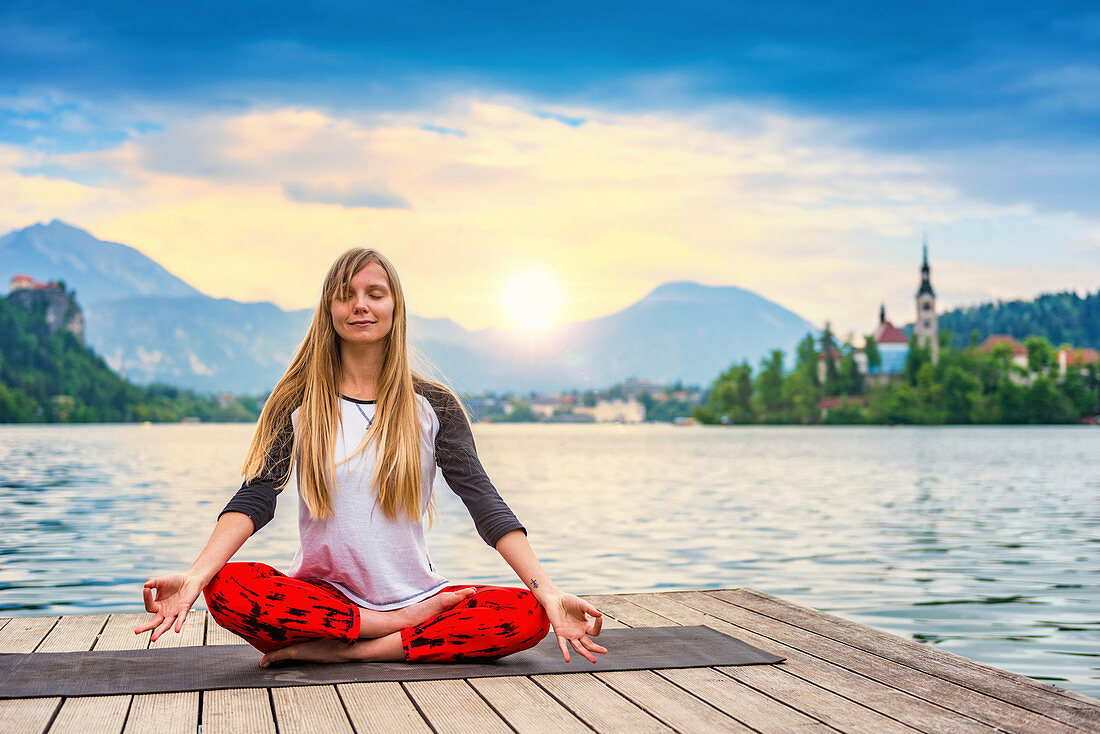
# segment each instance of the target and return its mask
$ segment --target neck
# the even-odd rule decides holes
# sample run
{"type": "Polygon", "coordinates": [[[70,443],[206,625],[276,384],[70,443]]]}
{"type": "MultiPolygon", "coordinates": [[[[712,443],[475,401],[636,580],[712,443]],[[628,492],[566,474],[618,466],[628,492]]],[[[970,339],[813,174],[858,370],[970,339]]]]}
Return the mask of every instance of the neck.
{"type": "Polygon", "coordinates": [[[377,400],[378,383],[384,361],[385,347],[383,343],[359,344],[350,344],[343,341],[341,348],[340,390],[343,395],[363,400],[377,400]]]}

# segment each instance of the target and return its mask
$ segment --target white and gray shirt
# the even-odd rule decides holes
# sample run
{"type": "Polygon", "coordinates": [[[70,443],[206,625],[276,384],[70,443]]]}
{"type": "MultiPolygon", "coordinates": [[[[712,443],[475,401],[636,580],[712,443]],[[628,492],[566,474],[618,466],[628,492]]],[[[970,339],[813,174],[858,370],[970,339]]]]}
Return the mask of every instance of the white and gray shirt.
{"type": "MultiPolygon", "coordinates": [[[[436,572],[427,552],[422,520],[410,521],[405,515],[390,520],[378,505],[369,483],[377,453],[374,445],[347,461],[342,461],[356,451],[374,416],[375,402],[341,397],[341,419],[333,447],[337,465],[331,494],[335,512],[326,520],[313,520],[299,490],[299,524],[300,544],[287,575],[292,577],[321,579],[332,584],[360,607],[376,610],[397,609],[427,598],[449,583],[436,572]]],[[[415,387],[421,426],[421,518],[428,507],[437,466],[450,488],[463,500],[483,540],[492,547],[509,531],[524,528],[492,485],[477,456],[470,426],[454,394],[418,380],[415,387]]],[[[298,413],[296,409],[279,432],[262,475],[244,484],[221,512],[237,511],[253,519],[255,533],[273,518],[281,479],[287,468],[298,413]]]]}

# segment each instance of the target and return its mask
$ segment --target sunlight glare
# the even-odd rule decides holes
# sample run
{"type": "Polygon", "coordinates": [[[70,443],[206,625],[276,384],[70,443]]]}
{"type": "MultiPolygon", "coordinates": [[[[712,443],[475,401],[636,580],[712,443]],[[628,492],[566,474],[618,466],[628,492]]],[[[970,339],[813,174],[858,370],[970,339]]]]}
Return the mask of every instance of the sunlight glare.
{"type": "Polygon", "coordinates": [[[555,279],[543,271],[531,270],[514,274],[506,283],[501,296],[501,302],[504,310],[515,325],[528,330],[544,329],[552,325],[561,305],[561,295],[559,285],[555,279]]]}

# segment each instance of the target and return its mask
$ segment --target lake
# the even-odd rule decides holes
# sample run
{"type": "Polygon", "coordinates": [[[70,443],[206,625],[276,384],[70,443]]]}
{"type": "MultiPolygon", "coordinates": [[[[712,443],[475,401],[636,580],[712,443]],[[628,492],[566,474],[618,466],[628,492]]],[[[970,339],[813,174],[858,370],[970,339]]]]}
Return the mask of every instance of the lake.
{"type": "MultiPolygon", "coordinates": [[[[477,425],[475,430],[480,456],[497,488],[527,527],[533,547],[558,585],[577,594],[747,586],[1092,696],[1100,697],[1100,430],[1094,427],[691,427],[663,425],[477,425]]],[[[204,544],[220,511],[239,485],[240,468],[252,431],[251,425],[94,425],[86,426],[0,426],[0,617],[143,611],[140,588],[147,577],[185,570],[204,544]]],[[[479,539],[459,499],[438,484],[440,514],[428,536],[434,565],[453,581],[520,584],[502,559],[479,539]]],[[[297,499],[292,485],[282,494],[275,519],[246,543],[236,557],[288,568],[297,544],[297,499]]]]}

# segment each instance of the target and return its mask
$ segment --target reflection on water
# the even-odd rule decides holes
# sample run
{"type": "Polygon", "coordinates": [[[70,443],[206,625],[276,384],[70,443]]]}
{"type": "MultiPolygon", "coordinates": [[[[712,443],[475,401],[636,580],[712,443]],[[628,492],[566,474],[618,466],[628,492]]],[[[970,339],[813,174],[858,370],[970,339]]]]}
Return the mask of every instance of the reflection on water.
{"type": "MultiPolygon", "coordinates": [[[[1100,696],[1100,433],[1089,427],[852,428],[612,426],[478,425],[478,448],[494,482],[527,527],[533,545],[557,584],[577,594],[748,586],[1090,695],[1100,696]]],[[[142,610],[140,587],[147,577],[185,569],[205,543],[217,515],[235,489],[252,426],[234,425],[0,427],[0,616],[25,616],[142,610]]],[[[440,485],[440,516],[429,535],[434,564],[452,580],[518,583],[502,559],[481,542],[457,497],[440,485]]],[[[285,570],[297,546],[296,498],[292,487],[282,496],[275,520],[249,541],[236,558],[263,561],[285,570]]]]}

